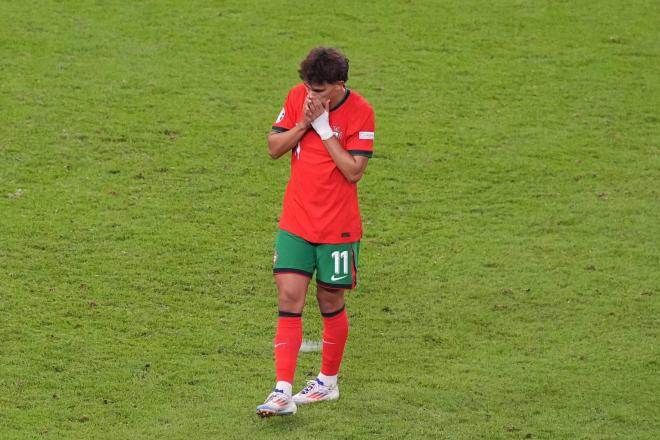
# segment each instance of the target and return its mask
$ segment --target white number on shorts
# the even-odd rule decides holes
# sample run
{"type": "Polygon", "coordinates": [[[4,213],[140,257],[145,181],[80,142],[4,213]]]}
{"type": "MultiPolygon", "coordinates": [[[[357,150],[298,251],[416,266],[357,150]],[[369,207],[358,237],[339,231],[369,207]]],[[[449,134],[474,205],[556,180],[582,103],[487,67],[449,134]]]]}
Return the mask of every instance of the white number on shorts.
{"type": "Polygon", "coordinates": [[[334,260],[335,270],[335,274],[340,274],[340,268],[341,265],[339,260],[343,260],[343,274],[348,274],[349,261],[348,258],[348,251],[344,251],[340,252],[335,250],[331,255],[334,260]]]}

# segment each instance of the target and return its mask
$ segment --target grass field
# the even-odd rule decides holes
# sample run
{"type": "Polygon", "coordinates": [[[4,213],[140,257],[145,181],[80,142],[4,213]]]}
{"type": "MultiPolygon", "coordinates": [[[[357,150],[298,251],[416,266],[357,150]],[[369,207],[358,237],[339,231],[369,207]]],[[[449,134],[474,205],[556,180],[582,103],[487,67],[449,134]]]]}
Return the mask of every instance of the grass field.
{"type": "MultiPolygon", "coordinates": [[[[334,2],[329,6],[284,1],[136,2],[49,1],[0,3],[0,439],[369,439],[656,439],[660,437],[660,32],[660,3],[653,1],[406,1],[334,2]],[[362,244],[360,285],[347,301],[352,326],[341,378],[341,401],[302,409],[293,417],[262,421],[253,414],[273,385],[272,341],[277,302],[271,274],[273,239],[289,169],[287,158],[272,162],[266,153],[265,135],[297,77],[297,65],[310,48],[320,44],[339,46],[351,59],[350,85],[370,100],[377,114],[376,152],[360,185],[365,234],[362,244]]],[[[302,353],[295,387],[318,371],[319,353],[302,353]]],[[[320,321],[312,294],[305,315],[305,338],[319,339],[320,321]]]]}

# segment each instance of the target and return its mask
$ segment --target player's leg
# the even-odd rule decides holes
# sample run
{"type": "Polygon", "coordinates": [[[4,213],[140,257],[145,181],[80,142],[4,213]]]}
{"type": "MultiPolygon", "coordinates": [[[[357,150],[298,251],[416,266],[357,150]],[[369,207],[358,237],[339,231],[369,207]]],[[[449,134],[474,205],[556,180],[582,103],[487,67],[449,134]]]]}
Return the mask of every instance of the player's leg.
{"type": "Polygon", "coordinates": [[[317,298],[320,310],[323,317],[323,330],[322,363],[321,370],[316,379],[308,382],[306,387],[294,396],[294,401],[301,404],[329,400],[336,400],[339,396],[337,381],[338,373],[340,368],[348,335],[349,326],[344,297],[345,290],[355,286],[357,273],[357,260],[359,249],[359,242],[342,245],[322,245],[317,248],[317,298]]]}
{"type": "Polygon", "coordinates": [[[325,245],[326,249],[317,251],[317,298],[320,310],[323,317],[323,340],[322,365],[318,379],[326,385],[332,387],[336,387],[338,374],[343,357],[345,345],[347,340],[349,327],[344,298],[345,291],[356,287],[359,250],[359,242],[340,245],[325,245]]]}
{"type": "Polygon", "coordinates": [[[276,375],[276,384],[274,389],[263,404],[257,407],[257,414],[263,417],[277,415],[290,415],[296,413],[296,406],[292,399],[292,386],[295,374],[298,354],[302,340],[302,313],[308,287],[315,265],[313,245],[294,235],[280,230],[277,235],[273,270],[278,293],[278,317],[277,326],[274,342],[274,351],[276,375]]]}
{"type": "Polygon", "coordinates": [[[276,383],[274,388],[263,404],[257,407],[257,414],[262,417],[286,415],[294,415],[297,409],[292,397],[292,389],[300,346],[302,341],[302,312],[310,278],[294,273],[277,273],[275,277],[278,293],[278,316],[277,327],[274,342],[274,350],[276,377],[276,383]]]}
{"type": "Polygon", "coordinates": [[[342,360],[349,330],[349,325],[344,300],[344,289],[329,289],[319,285],[317,288],[317,297],[323,321],[323,329],[322,362],[320,373],[317,378],[326,385],[336,387],[337,383],[337,377],[342,360]]]}
{"type": "Polygon", "coordinates": [[[302,324],[302,313],[310,278],[296,274],[280,273],[275,275],[278,292],[278,319],[276,332],[274,340],[274,350],[276,377],[276,389],[280,390],[289,396],[292,396],[292,385],[294,380],[299,350],[302,342],[303,333],[302,324]]]}
{"type": "Polygon", "coordinates": [[[311,278],[311,276],[302,275],[295,273],[275,273],[275,282],[278,293],[278,311],[287,314],[296,314],[301,315],[305,304],[306,295],[311,278]]]}

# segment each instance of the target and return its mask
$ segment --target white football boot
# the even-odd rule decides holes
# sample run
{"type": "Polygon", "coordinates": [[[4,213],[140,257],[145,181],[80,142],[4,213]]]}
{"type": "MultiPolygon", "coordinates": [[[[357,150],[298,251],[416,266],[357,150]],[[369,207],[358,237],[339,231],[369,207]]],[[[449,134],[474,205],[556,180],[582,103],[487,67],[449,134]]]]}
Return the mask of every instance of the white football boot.
{"type": "Polygon", "coordinates": [[[317,377],[316,379],[307,381],[305,387],[298,393],[293,396],[293,401],[297,404],[307,404],[316,402],[336,400],[339,398],[339,391],[337,385],[331,386],[326,386],[317,377]]]}
{"type": "Polygon", "coordinates": [[[263,404],[256,407],[256,414],[262,417],[294,415],[297,410],[296,404],[293,400],[292,397],[279,390],[275,389],[267,398],[263,404]]]}

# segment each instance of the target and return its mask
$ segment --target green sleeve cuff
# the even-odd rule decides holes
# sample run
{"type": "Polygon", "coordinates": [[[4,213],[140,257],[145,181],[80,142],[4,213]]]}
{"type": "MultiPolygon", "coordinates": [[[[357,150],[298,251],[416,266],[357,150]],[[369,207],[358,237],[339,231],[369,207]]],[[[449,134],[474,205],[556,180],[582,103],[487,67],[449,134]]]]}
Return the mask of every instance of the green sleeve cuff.
{"type": "Polygon", "coordinates": [[[356,156],[362,156],[366,157],[371,158],[373,154],[373,152],[368,150],[347,150],[351,155],[356,156]]]}

